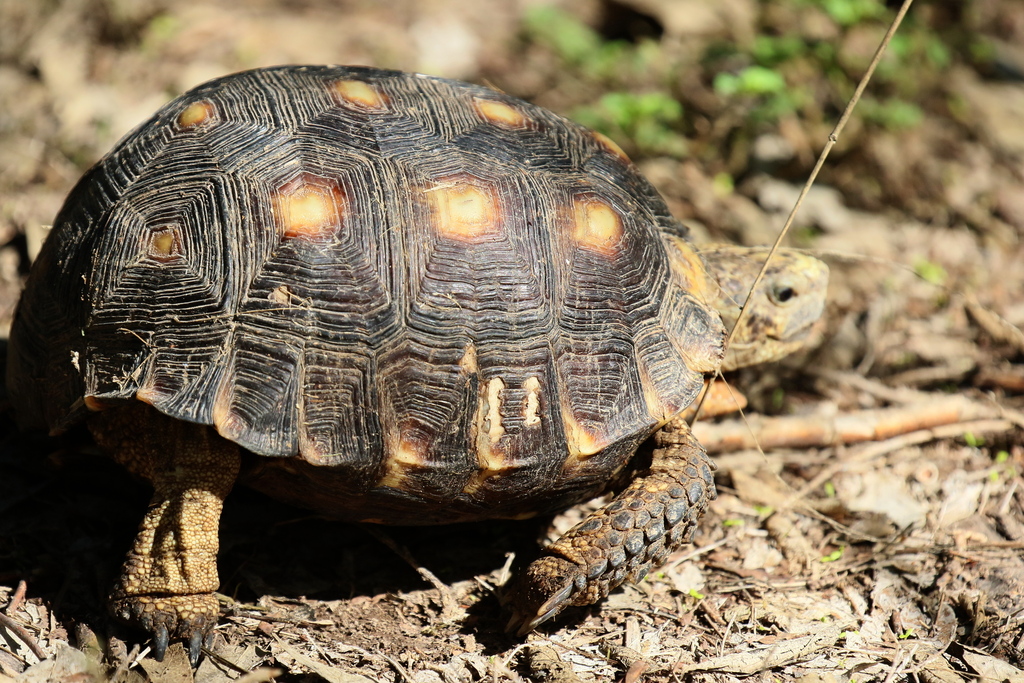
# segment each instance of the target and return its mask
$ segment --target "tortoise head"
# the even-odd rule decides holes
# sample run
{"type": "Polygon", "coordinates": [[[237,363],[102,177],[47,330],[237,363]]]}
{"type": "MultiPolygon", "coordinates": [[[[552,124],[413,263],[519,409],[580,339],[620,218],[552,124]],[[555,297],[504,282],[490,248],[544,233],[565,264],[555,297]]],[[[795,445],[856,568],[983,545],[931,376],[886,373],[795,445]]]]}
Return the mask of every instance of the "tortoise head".
{"type": "MultiPolygon", "coordinates": [[[[828,266],[816,258],[792,249],[780,249],[776,253],[752,297],[750,308],[734,334],[722,365],[723,371],[776,360],[796,351],[806,344],[812,330],[824,311],[829,271],[828,266]]],[[[717,298],[710,302],[720,313],[727,329],[734,327],[754,281],[768,253],[767,247],[714,246],[700,250],[708,271],[719,285],[717,298]]]]}

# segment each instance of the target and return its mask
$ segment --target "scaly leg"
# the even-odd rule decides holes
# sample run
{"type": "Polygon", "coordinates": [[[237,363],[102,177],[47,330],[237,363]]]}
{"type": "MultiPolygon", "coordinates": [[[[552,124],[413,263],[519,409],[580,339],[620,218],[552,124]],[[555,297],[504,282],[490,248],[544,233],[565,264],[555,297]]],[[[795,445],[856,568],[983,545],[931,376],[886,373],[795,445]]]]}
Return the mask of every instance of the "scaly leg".
{"type": "Polygon", "coordinates": [[[638,473],[630,485],[607,505],[597,510],[545,549],[544,555],[532,563],[513,585],[508,596],[513,615],[507,629],[521,636],[567,607],[593,604],[626,580],[641,580],[652,567],[661,564],[671,552],[689,540],[698,520],[716,495],[712,473],[714,466],[693,436],[686,432],[672,434],[673,444],[656,449],[649,469],[638,473]]]}
{"type": "Polygon", "coordinates": [[[219,586],[216,561],[219,544],[219,523],[223,501],[235,482],[240,464],[239,448],[207,427],[168,418],[142,403],[135,406],[111,409],[94,415],[89,424],[97,443],[131,471],[153,483],[154,494],[110,599],[113,615],[152,634],[154,656],[161,661],[170,638],[187,639],[193,665],[198,659],[203,639],[217,623],[220,609],[214,592],[219,586]]]}

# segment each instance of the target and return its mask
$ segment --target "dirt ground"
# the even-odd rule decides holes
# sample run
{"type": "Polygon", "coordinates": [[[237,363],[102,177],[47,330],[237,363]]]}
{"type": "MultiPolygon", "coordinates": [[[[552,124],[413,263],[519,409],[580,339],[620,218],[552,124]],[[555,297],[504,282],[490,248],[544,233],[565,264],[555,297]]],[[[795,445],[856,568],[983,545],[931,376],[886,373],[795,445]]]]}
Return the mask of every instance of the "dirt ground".
{"type": "MultiPolygon", "coordinates": [[[[579,519],[579,509],[551,519],[416,529],[371,529],[331,522],[240,489],[231,495],[222,524],[221,572],[224,613],[212,648],[194,673],[178,646],[158,665],[139,636],[107,618],[104,601],[148,498],[147,489],[101,457],[80,432],[54,440],[16,433],[6,400],[0,418],[0,630],[0,680],[142,681],[304,680],[451,683],[467,681],[1024,681],[1024,74],[1024,1],[972,0],[963,3],[919,2],[812,191],[789,240],[829,261],[832,273],[824,331],[809,350],[776,365],[740,372],[729,380],[750,396],[749,419],[702,425],[699,436],[717,456],[719,494],[692,544],[638,585],[625,585],[595,607],[575,609],[521,641],[507,636],[495,588],[542,544],[579,519]]],[[[550,4],[520,0],[0,0],[0,325],[5,333],[30,259],[72,183],[117,140],[170,98],[207,79],[241,69],[281,63],[363,64],[427,72],[491,85],[603,129],[630,154],[700,240],[761,244],[772,241],[892,14],[871,0],[836,2],[804,0],[567,0],[550,4]]]]}

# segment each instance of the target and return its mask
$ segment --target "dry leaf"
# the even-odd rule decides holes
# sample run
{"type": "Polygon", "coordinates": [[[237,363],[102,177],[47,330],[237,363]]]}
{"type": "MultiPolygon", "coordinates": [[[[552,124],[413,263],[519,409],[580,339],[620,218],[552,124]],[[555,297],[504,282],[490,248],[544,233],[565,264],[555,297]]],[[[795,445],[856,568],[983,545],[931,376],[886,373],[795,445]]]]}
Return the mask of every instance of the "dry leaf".
{"type": "Polygon", "coordinates": [[[719,671],[731,673],[751,675],[766,670],[806,660],[823,650],[835,646],[843,629],[836,625],[826,625],[817,633],[807,636],[780,641],[767,647],[735,653],[709,659],[685,667],[678,672],[685,673],[696,671],[719,671]]]}
{"type": "Polygon", "coordinates": [[[1024,672],[1003,661],[984,653],[970,648],[964,647],[960,658],[976,672],[979,683],[1024,683],[1024,672]]]}
{"type": "Polygon", "coordinates": [[[364,676],[343,671],[318,661],[294,649],[282,641],[278,640],[277,645],[298,663],[306,667],[330,683],[376,683],[371,679],[364,676]]]}
{"type": "Polygon", "coordinates": [[[182,643],[176,642],[168,647],[164,660],[160,662],[148,657],[141,660],[141,666],[153,683],[193,683],[194,679],[191,665],[182,643]]]}
{"type": "Polygon", "coordinates": [[[63,681],[74,680],[84,683],[104,680],[96,666],[91,665],[84,653],[67,645],[59,644],[55,657],[49,658],[30,667],[16,679],[19,683],[49,683],[53,681],[63,681]]]}

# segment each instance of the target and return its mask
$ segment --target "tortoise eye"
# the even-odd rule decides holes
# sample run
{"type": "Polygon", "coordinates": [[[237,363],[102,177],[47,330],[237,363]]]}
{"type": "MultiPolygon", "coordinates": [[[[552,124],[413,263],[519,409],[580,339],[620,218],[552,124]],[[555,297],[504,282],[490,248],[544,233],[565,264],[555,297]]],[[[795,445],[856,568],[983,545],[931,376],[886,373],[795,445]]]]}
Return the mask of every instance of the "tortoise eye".
{"type": "Polygon", "coordinates": [[[783,305],[788,303],[797,296],[797,292],[793,287],[786,285],[774,285],[769,292],[769,296],[773,303],[780,305],[783,305]]]}

